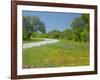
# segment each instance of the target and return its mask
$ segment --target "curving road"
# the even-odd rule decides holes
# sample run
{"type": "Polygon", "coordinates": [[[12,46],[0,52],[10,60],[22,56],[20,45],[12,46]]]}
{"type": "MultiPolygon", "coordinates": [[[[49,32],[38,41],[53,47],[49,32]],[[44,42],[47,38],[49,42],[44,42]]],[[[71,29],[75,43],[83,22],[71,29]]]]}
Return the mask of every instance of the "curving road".
{"type": "Polygon", "coordinates": [[[50,39],[44,38],[43,37],[44,41],[37,42],[29,43],[24,43],[23,45],[23,49],[30,48],[35,46],[39,46],[49,44],[57,43],[59,40],[55,39],[50,39]]]}

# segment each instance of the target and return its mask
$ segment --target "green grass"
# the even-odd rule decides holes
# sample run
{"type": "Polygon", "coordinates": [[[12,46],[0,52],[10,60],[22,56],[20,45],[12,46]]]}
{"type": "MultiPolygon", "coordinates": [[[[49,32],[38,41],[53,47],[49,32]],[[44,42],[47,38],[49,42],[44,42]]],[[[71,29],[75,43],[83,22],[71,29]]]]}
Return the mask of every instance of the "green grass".
{"type": "Polygon", "coordinates": [[[41,38],[32,38],[29,40],[24,40],[23,43],[29,43],[42,41],[44,40],[41,38]]]}
{"type": "Polygon", "coordinates": [[[89,65],[89,43],[77,42],[62,40],[61,39],[58,43],[45,45],[44,46],[34,47],[26,49],[23,50],[23,68],[35,68],[50,67],[56,67],[71,66],[84,66],[89,65]]]}

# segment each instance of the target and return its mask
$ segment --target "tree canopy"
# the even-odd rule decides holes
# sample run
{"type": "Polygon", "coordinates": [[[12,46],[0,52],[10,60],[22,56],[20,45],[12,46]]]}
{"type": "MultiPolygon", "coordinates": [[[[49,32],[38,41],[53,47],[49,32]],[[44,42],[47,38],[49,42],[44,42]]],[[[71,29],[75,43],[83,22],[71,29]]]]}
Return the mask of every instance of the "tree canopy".
{"type": "Polygon", "coordinates": [[[75,18],[72,22],[71,26],[73,34],[73,39],[76,41],[89,41],[89,14],[82,14],[79,18],[75,18]]]}
{"type": "Polygon", "coordinates": [[[45,25],[44,24],[38,17],[34,16],[30,17],[32,16],[23,16],[23,39],[30,39],[31,36],[33,32],[37,32],[38,31],[44,33],[45,33],[45,25]]]}
{"type": "Polygon", "coordinates": [[[39,17],[35,16],[23,16],[23,39],[30,39],[31,35],[33,37],[48,38],[57,38],[69,40],[78,41],[82,41],[86,42],[89,41],[89,35],[90,37],[89,33],[89,29],[90,23],[88,22],[90,22],[89,18],[89,14],[82,14],[81,16],[74,19],[73,20],[71,24],[69,29],[66,29],[62,31],[55,29],[57,30],[48,31],[50,32],[46,33],[45,24],[41,21],[39,17]]]}
{"type": "Polygon", "coordinates": [[[47,33],[49,38],[59,38],[61,33],[59,30],[54,30],[52,31],[51,31],[47,33]]]}

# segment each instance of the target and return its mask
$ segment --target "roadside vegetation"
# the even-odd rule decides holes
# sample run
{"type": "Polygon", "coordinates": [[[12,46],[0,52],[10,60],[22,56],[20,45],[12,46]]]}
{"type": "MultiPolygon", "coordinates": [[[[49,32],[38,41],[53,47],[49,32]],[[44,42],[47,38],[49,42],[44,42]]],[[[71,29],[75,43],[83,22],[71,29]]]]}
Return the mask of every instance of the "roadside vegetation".
{"type": "Polygon", "coordinates": [[[31,43],[35,42],[44,41],[44,39],[40,38],[32,38],[28,40],[23,40],[23,43],[31,43]]]}
{"type": "Polygon", "coordinates": [[[30,17],[31,16],[23,16],[23,40],[28,40],[26,41],[30,40],[31,37],[44,38],[53,38],[60,39],[58,38],[63,39],[64,39],[76,41],[88,42],[89,40],[89,25],[90,27],[89,20],[89,14],[83,14],[79,17],[75,18],[72,22],[70,26],[72,27],[70,29],[66,29],[63,31],[62,32],[58,30],[54,30],[46,33],[46,28],[45,30],[46,26],[45,25],[38,17],[34,16],[30,17]]]}
{"type": "Polygon", "coordinates": [[[89,29],[90,24],[89,23],[89,14],[83,14],[79,17],[75,18],[72,22],[70,26],[70,29],[66,29],[62,31],[56,30],[56,29],[49,32],[46,32],[46,28],[45,23],[40,20],[39,17],[33,16],[23,16],[23,44],[26,43],[34,42],[43,41],[42,37],[43,38],[58,39],[59,41],[58,43],[45,45],[41,46],[35,47],[24,49],[23,50],[23,68],[33,68],[50,67],[54,67],[71,66],[84,66],[89,65],[89,32],[90,32],[89,29]]]}
{"type": "Polygon", "coordinates": [[[52,44],[41,46],[38,47],[28,48],[24,50],[23,51],[23,68],[35,68],[50,67],[57,67],[72,66],[84,66],[89,65],[89,48],[88,43],[79,42],[75,42],[64,40],[60,40],[58,43],[52,44]]]}

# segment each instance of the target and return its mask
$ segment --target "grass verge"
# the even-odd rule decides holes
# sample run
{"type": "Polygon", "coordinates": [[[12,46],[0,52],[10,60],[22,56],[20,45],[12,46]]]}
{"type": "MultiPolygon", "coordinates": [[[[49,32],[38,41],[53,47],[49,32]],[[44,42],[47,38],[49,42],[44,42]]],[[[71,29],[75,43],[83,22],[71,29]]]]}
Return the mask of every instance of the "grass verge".
{"type": "Polygon", "coordinates": [[[89,65],[89,43],[77,42],[70,41],[64,40],[60,40],[59,42],[54,44],[50,44],[42,46],[35,47],[29,48],[23,50],[23,55],[22,53],[23,57],[22,59],[23,64],[23,68],[36,68],[51,67],[57,67],[72,66],[85,66],[89,65]]]}
{"type": "Polygon", "coordinates": [[[23,43],[29,43],[42,41],[44,40],[41,38],[32,38],[29,40],[24,40],[23,43]]]}

